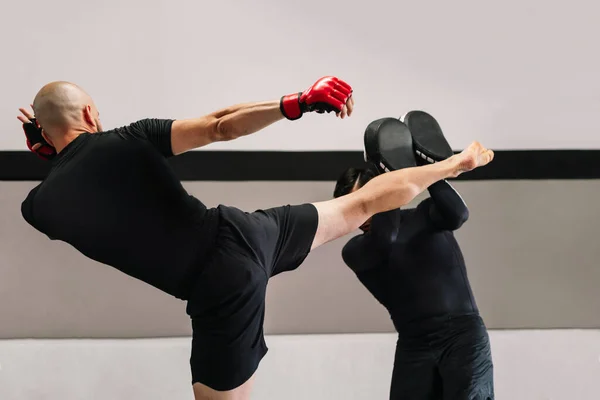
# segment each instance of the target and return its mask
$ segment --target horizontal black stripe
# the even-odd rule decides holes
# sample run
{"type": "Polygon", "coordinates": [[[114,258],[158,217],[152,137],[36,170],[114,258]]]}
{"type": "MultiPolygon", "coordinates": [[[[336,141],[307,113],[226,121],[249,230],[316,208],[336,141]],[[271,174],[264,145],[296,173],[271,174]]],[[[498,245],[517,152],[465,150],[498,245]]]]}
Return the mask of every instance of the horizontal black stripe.
{"type": "MultiPolygon", "coordinates": [[[[180,179],[187,181],[196,180],[231,181],[255,181],[259,180],[274,181],[334,181],[344,169],[350,166],[364,165],[362,152],[356,151],[315,152],[259,151],[194,151],[172,158],[170,161],[180,179]]],[[[600,179],[600,150],[529,150],[527,151],[497,151],[495,159],[490,165],[461,176],[458,180],[583,179],[600,179]]],[[[11,181],[41,181],[48,173],[50,165],[28,151],[0,151],[0,180],[11,181]]]]}

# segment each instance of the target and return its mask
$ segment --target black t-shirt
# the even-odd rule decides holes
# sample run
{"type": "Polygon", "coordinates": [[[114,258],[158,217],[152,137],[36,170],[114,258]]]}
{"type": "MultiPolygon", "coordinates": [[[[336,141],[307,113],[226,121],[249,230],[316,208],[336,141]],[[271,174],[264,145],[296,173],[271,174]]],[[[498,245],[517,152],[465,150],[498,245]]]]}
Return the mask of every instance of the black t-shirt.
{"type": "Polygon", "coordinates": [[[478,311],[468,279],[463,255],[453,233],[468,219],[468,210],[461,198],[447,182],[441,181],[429,187],[431,197],[421,202],[416,208],[403,210],[399,209],[377,215],[372,218],[370,231],[351,239],[345,246],[342,253],[344,261],[356,274],[359,279],[378,301],[387,308],[397,328],[409,323],[442,316],[472,314],[478,311]]]}
{"type": "Polygon", "coordinates": [[[51,239],[63,241],[70,244],[89,258],[111,266],[181,299],[186,299],[193,279],[207,253],[214,244],[218,222],[218,212],[216,208],[209,209],[200,201],[187,193],[167,161],[173,155],[171,147],[171,132],[172,120],[146,119],[121,128],[94,134],[81,134],[54,158],[52,168],[46,179],[29,193],[22,205],[22,215],[28,223],[51,239]]]}

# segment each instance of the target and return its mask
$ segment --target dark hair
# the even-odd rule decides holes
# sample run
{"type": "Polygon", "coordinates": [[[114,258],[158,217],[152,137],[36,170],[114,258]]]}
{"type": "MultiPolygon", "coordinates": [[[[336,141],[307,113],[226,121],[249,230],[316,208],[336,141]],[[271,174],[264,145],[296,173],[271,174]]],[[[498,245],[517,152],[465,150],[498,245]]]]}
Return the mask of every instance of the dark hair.
{"type": "Polygon", "coordinates": [[[337,180],[333,195],[336,198],[349,194],[356,185],[360,188],[377,175],[375,171],[370,168],[354,168],[352,167],[345,170],[337,180]]]}

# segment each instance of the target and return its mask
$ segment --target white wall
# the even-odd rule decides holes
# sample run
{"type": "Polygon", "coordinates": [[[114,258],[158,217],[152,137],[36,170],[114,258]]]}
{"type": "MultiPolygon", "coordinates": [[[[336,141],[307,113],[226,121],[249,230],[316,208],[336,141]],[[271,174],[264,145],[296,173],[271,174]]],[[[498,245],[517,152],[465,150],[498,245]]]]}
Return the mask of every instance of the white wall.
{"type": "MultiPolygon", "coordinates": [[[[560,328],[600,328],[600,275],[597,233],[600,222],[600,180],[594,181],[499,181],[455,182],[455,186],[469,206],[471,218],[456,234],[466,260],[468,275],[480,310],[488,327],[496,329],[560,328]]],[[[64,243],[52,241],[26,224],[20,213],[20,203],[37,182],[1,182],[0,187],[0,282],[0,338],[117,338],[187,336],[191,328],[184,303],[114,269],[88,259],[64,243]],[[28,243],[37,252],[22,252],[22,243],[28,243]],[[39,254],[45,254],[45,263],[39,264],[39,254]]],[[[269,282],[266,301],[265,331],[270,334],[328,333],[368,333],[393,332],[393,326],[386,311],[362,285],[340,257],[341,249],[352,234],[313,251],[299,269],[279,275],[269,282]]],[[[280,205],[319,201],[331,197],[334,182],[184,182],[185,190],[201,199],[210,207],[223,203],[248,211],[280,205]]],[[[409,206],[414,206],[428,194],[416,198],[409,206]]]]}
{"type": "Polygon", "coordinates": [[[301,3],[270,0],[255,2],[168,0],[109,0],[93,3],[74,0],[30,0],[25,8],[19,3],[6,1],[0,5],[0,49],[4,55],[0,64],[0,150],[25,150],[22,135],[15,116],[17,107],[28,105],[41,85],[51,80],[71,80],[85,87],[97,101],[105,127],[114,127],[145,116],[182,118],[199,115],[233,103],[276,98],[283,94],[302,90],[320,76],[333,73],[350,82],[356,90],[356,116],[345,121],[314,115],[294,123],[278,124],[258,135],[208,147],[212,149],[262,150],[361,150],[364,129],[371,120],[384,116],[395,116],[414,108],[427,109],[439,118],[455,149],[462,148],[475,138],[496,149],[600,148],[596,119],[600,105],[600,58],[598,51],[600,3],[590,0],[551,2],[540,0],[510,0],[496,3],[462,0],[435,3],[382,0],[366,2],[327,2],[307,0],[301,3]]]}
{"type": "MultiPolygon", "coordinates": [[[[0,340],[0,400],[58,399],[64,400],[97,399],[125,400],[136,399],[192,399],[189,366],[189,339],[96,340],[0,340]]],[[[252,398],[264,400],[329,400],[334,399],[357,400],[387,400],[396,337],[392,334],[352,335],[269,336],[267,340],[270,350],[261,364],[252,398]]],[[[600,330],[548,330],[544,331],[490,331],[495,370],[496,399],[501,400],[565,400],[598,398],[597,383],[600,373],[600,330]]]]}

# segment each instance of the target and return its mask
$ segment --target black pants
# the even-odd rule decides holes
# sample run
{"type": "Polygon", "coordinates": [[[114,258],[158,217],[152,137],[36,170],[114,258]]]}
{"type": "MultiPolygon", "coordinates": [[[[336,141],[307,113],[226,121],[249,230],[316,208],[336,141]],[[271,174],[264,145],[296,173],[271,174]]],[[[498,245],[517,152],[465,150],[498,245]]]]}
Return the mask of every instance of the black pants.
{"type": "Polygon", "coordinates": [[[494,400],[493,367],[489,337],[483,320],[477,315],[467,315],[413,324],[405,329],[399,326],[399,338],[397,344],[390,396],[391,400],[494,400]]]}
{"type": "Polygon", "coordinates": [[[267,349],[263,333],[266,288],[269,279],[277,274],[297,268],[309,253],[318,225],[318,212],[311,203],[293,206],[284,206],[248,213],[233,207],[219,206],[220,219],[219,230],[215,247],[209,261],[203,268],[192,291],[186,310],[192,319],[193,335],[191,361],[192,383],[200,382],[216,390],[231,390],[243,384],[256,370],[267,349]]]}

